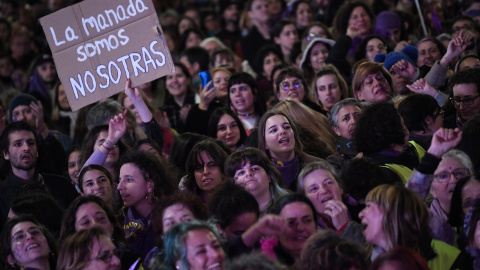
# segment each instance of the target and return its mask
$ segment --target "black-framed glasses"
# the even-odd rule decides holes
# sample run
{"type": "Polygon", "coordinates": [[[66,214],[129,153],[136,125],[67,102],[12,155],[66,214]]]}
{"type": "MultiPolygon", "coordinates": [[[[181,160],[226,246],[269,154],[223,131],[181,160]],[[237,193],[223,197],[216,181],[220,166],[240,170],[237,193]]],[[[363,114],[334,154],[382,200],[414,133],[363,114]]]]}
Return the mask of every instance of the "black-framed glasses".
{"type": "Polygon", "coordinates": [[[458,180],[460,180],[460,179],[470,175],[470,173],[469,169],[465,168],[459,168],[457,169],[456,169],[451,172],[444,171],[437,174],[435,174],[435,178],[438,182],[443,183],[444,183],[450,180],[452,175],[458,180]]]}
{"type": "Polygon", "coordinates": [[[469,98],[465,98],[463,99],[451,97],[450,100],[452,104],[452,105],[456,106],[460,106],[461,102],[462,103],[465,105],[472,105],[477,98],[480,97],[480,95],[477,95],[477,96],[469,98]]]}
{"type": "Polygon", "coordinates": [[[24,241],[27,237],[27,233],[31,235],[33,237],[44,237],[43,230],[41,227],[30,227],[26,232],[24,231],[19,232],[12,236],[12,241],[16,243],[20,243],[24,241]]]}
{"type": "Polygon", "coordinates": [[[287,91],[294,89],[299,89],[302,85],[302,84],[301,80],[295,80],[291,82],[286,81],[281,83],[280,85],[282,90],[287,91]]]}
{"type": "Polygon", "coordinates": [[[123,254],[124,253],[122,249],[114,249],[113,251],[109,250],[107,250],[102,252],[97,256],[93,258],[88,259],[91,260],[100,260],[106,263],[110,263],[113,256],[115,256],[120,259],[122,258],[123,254]]]}
{"type": "Polygon", "coordinates": [[[432,114],[433,119],[435,119],[439,116],[442,116],[444,118],[445,111],[442,109],[441,109],[436,113],[432,114]]]}
{"type": "Polygon", "coordinates": [[[470,24],[466,24],[462,26],[453,27],[453,33],[458,33],[462,30],[466,30],[468,31],[473,29],[473,26],[470,24]]]}

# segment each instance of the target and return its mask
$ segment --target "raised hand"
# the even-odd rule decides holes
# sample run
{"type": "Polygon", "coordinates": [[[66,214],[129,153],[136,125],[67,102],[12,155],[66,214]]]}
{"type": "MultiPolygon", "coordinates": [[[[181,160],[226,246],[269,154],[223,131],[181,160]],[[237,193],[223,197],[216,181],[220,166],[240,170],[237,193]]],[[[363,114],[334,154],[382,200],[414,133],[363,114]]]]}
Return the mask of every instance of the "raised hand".
{"type": "Polygon", "coordinates": [[[135,104],[139,102],[144,102],[144,101],[140,93],[138,88],[132,88],[131,85],[131,81],[128,77],[126,82],[125,89],[125,93],[132,101],[135,104]]]}
{"type": "Polygon", "coordinates": [[[39,133],[41,137],[45,139],[48,134],[48,129],[44,121],[44,112],[42,103],[39,100],[37,103],[33,102],[31,102],[30,107],[32,111],[36,118],[36,128],[39,133]]]}
{"type": "Polygon", "coordinates": [[[440,61],[440,64],[445,67],[455,58],[459,56],[466,48],[468,45],[467,41],[471,40],[472,38],[470,32],[466,32],[462,29],[457,37],[457,38],[451,40],[447,48],[447,51],[440,61]]]}
{"type": "Polygon", "coordinates": [[[287,229],[287,221],[283,218],[277,215],[267,214],[262,217],[253,225],[246,231],[242,235],[242,239],[245,245],[249,247],[253,246],[258,242],[261,237],[266,236],[278,236],[284,233],[287,229]]]}
{"type": "Polygon", "coordinates": [[[200,85],[199,96],[200,94],[200,101],[199,108],[204,111],[207,110],[209,105],[213,100],[216,97],[217,89],[216,87],[209,88],[212,86],[213,82],[211,81],[209,82],[208,82],[204,88],[200,85]]]}
{"type": "Polygon", "coordinates": [[[425,94],[429,95],[433,97],[438,93],[438,90],[432,87],[424,78],[421,78],[419,79],[410,85],[406,85],[408,89],[409,89],[413,92],[417,93],[418,94],[425,94]]]}
{"type": "Polygon", "coordinates": [[[121,137],[125,134],[126,130],[127,123],[126,118],[127,111],[125,108],[124,112],[117,115],[112,119],[111,119],[109,123],[109,127],[107,139],[114,144],[116,144],[121,137]]]}
{"type": "Polygon", "coordinates": [[[413,79],[415,78],[416,74],[416,69],[411,63],[404,59],[402,59],[393,65],[390,69],[390,71],[392,71],[404,78],[413,79]]]}
{"type": "Polygon", "coordinates": [[[431,145],[427,152],[439,158],[445,153],[456,146],[460,141],[462,136],[462,132],[459,128],[453,129],[440,128],[433,134],[431,145]]]}
{"type": "Polygon", "coordinates": [[[361,31],[355,27],[353,26],[351,27],[349,27],[348,26],[346,35],[353,39],[358,36],[361,35],[361,31]]]}
{"type": "Polygon", "coordinates": [[[132,102],[137,110],[141,119],[142,119],[142,122],[146,123],[151,121],[153,117],[153,115],[146,104],[138,88],[134,88],[134,90],[131,86],[131,81],[128,77],[127,79],[125,89],[125,93],[132,101],[132,102]]]}

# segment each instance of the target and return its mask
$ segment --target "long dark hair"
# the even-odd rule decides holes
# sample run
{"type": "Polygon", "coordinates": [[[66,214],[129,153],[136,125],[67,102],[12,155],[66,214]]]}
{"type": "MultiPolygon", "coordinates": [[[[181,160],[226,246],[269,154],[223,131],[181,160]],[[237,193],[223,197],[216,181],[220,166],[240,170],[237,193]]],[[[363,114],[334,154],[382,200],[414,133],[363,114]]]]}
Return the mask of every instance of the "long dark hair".
{"type": "Polygon", "coordinates": [[[208,135],[213,138],[217,138],[217,127],[221,117],[226,114],[232,117],[235,121],[240,131],[240,138],[236,145],[237,147],[242,145],[247,137],[245,129],[241,121],[235,113],[231,110],[228,108],[225,107],[221,108],[217,108],[217,109],[213,111],[212,115],[210,117],[208,125],[208,135]]]}

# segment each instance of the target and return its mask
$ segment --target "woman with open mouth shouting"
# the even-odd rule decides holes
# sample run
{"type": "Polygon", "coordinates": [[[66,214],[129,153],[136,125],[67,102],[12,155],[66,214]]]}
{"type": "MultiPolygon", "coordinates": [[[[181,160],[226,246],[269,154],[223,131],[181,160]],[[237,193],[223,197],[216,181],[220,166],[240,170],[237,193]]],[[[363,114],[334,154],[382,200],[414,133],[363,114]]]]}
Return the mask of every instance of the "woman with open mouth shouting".
{"type": "Polygon", "coordinates": [[[259,119],[265,111],[265,105],[258,94],[258,86],[254,78],[250,74],[243,72],[238,72],[229,77],[228,86],[229,95],[228,104],[236,113],[242,122],[248,135],[250,135],[251,131],[257,127],[259,119]]]}
{"type": "Polygon", "coordinates": [[[430,230],[430,222],[429,212],[426,206],[418,196],[412,191],[405,187],[394,185],[380,185],[369,192],[366,198],[366,208],[360,212],[359,216],[362,224],[365,228],[363,234],[367,242],[373,244],[373,249],[370,256],[372,260],[380,254],[388,251],[398,246],[405,246],[418,252],[427,262],[430,269],[473,269],[471,262],[467,256],[463,256],[460,250],[441,241],[433,239],[430,230]]]}
{"type": "Polygon", "coordinates": [[[309,163],[322,160],[322,159],[311,156],[303,152],[303,146],[300,141],[297,129],[293,123],[284,113],[278,112],[267,112],[261,119],[259,124],[258,141],[258,148],[266,153],[275,167],[279,170],[282,176],[284,186],[289,189],[295,191],[296,189],[296,180],[298,173],[304,165],[309,163]]]}

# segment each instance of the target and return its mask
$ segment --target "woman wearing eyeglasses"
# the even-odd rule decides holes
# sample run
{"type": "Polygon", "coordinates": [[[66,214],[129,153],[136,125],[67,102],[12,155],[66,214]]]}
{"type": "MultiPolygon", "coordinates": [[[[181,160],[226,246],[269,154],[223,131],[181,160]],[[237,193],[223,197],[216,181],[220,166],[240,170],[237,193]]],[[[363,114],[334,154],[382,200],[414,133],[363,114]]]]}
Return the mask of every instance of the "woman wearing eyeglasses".
{"type": "Polygon", "coordinates": [[[60,252],[57,269],[62,270],[66,269],[71,270],[119,270],[121,267],[120,256],[118,251],[115,247],[110,238],[108,233],[101,227],[92,227],[91,229],[83,230],[71,235],[63,244],[60,252]]]}
{"type": "Polygon", "coordinates": [[[455,117],[453,113],[445,118],[444,126],[453,128],[454,127],[462,128],[465,122],[472,118],[474,116],[480,114],[480,78],[479,73],[480,69],[474,68],[460,71],[450,78],[450,84],[452,88],[453,95],[450,99],[451,104],[455,107],[455,117]]]}
{"type": "Polygon", "coordinates": [[[410,176],[406,186],[414,191],[422,200],[426,201],[429,192],[434,199],[430,206],[433,224],[432,229],[434,236],[448,243],[453,244],[455,233],[452,228],[448,226],[447,221],[450,210],[451,201],[453,192],[458,181],[472,173],[472,164],[469,157],[462,151],[451,149],[455,147],[461,139],[461,131],[457,129],[454,130],[441,128],[434,133],[431,145],[422,159],[419,165],[415,168],[410,176]]]}
{"type": "Polygon", "coordinates": [[[308,85],[303,76],[300,70],[294,67],[287,67],[281,71],[275,80],[276,87],[276,91],[275,95],[279,101],[283,101],[289,98],[297,100],[301,102],[305,105],[311,109],[326,115],[326,111],[325,111],[315,102],[310,98],[310,91],[308,85]]]}
{"type": "Polygon", "coordinates": [[[20,216],[8,220],[3,229],[1,236],[1,245],[2,259],[10,265],[14,269],[33,269],[46,270],[55,269],[56,259],[55,253],[56,249],[55,241],[48,231],[44,228],[31,216],[20,216]]]}

